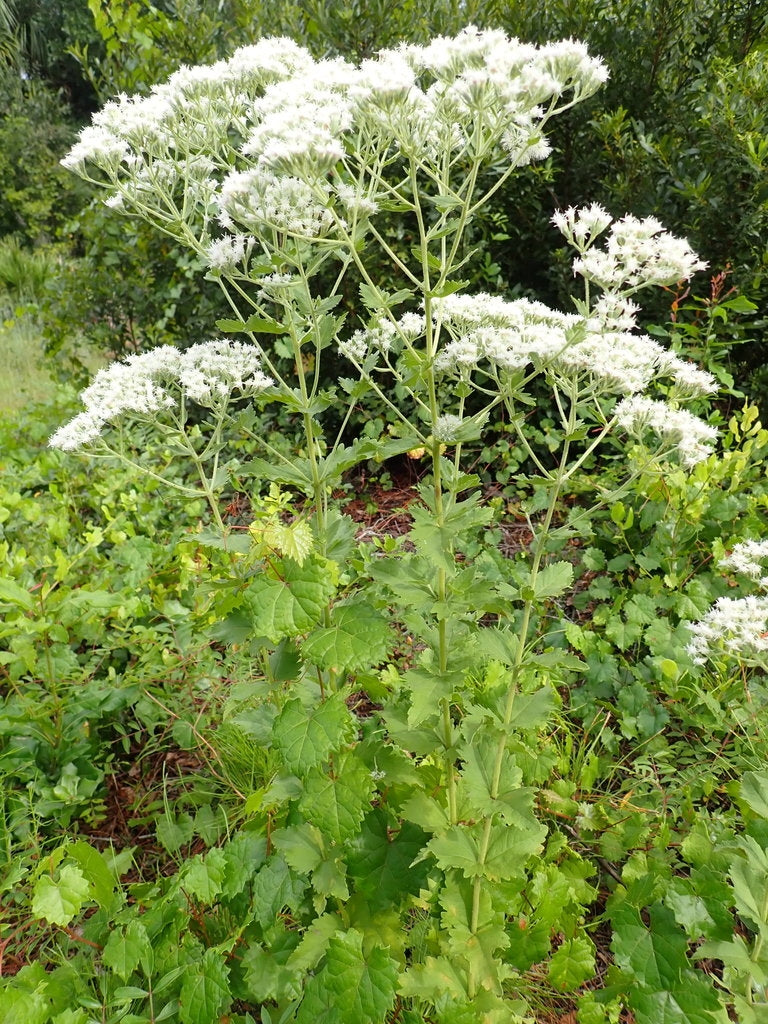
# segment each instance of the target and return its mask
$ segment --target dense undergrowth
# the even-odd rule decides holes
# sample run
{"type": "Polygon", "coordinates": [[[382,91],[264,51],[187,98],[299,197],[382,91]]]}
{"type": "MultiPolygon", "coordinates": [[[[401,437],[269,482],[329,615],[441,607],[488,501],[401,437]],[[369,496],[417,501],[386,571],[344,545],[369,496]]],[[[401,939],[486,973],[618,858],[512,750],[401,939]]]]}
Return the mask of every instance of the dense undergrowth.
{"type": "MultiPolygon", "coordinates": [[[[158,484],[113,466],[93,473],[43,448],[51,415],[41,410],[19,426],[3,425],[3,688],[0,760],[3,782],[2,947],[4,1019],[25,1024],[102,1021],[280,1019],[265,1008],[290,1004],[308,967],[327,987],[324,1019],[354,1022],[410,1018],[394,995],[392,959],[405,939],[392,908],[407,906],[413,930],[427,922],[435,869],[415,860],[427,824],[416,815],[393,831],[385,808],[415,768],[381,744],[378,713],[395,679],[360,672],[326,704],[323,717],[284,692],[296,670],[296,655],[285,641],[267,658],[246,641],[222,647],[219,623],[229,599],[215,583],[232,557],[207,545],[202,505],[159,502],[158,484]],[[283,758],[299,775],[326,756],[349,758],[353,750],[383,793],[364,813],[370,782],[356,769],[348,812],[360,828],[351,839],[342,811],[334,840],[291,827],[282,810],[299,780],[274,771],[283,758]],[[342,920],[351,938],[328,941],[342,920]],[[307,911],[316,924],[301,933],[307,911]]],[[[688,623],[735,583],[713,567],[711,552],[760,530],[768,501],[764,462],[768,437],[749,409],[733,417],[723,439],[724,452],[686,473],[639,481],[632,494],[597,521],[592,536],[567,543],[558,554],[575,567],[572,593],[547,603],[552,632],[568,640],[541,670],[554,687],[523,710],[513,743],[521,780],[548,838],[523,887],[508,895],[509,944],[504,955],[514,987],[536,1021],[564,1020],[578,1006],[578,1020],[703,1021],[724,1019],[718,1006],[739,1005],[742,1020],[760,1020],[765,966],[760,943],[768,885],[768,782],[764,722],[768,693],[762,673],[719,664],[701,673],[684,653],[688,623]]],[[[415,491],[402,482],[402,514],[389,534],[356,500],[358,544],[350,524],[344,586],[355,586],[355,568],[402,541],[415,491]]],[[[530,537],[512,484],[495,496],[493,521],[474,546],[475,559],[501,550],[522,563],[530,537]]],[[[236,536],[255,511],[243,501],[223,510],[236,536]]],[[[391,672],[408,670],[416,653],[404,632],[391,672]]]]}

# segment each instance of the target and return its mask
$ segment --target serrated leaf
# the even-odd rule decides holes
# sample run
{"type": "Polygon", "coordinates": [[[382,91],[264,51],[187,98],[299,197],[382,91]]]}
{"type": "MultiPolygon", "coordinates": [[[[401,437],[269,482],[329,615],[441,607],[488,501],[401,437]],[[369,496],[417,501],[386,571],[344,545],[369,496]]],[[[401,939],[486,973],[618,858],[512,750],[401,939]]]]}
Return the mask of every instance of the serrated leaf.
{"type": "Polygon", "coordinates": [[[440,902],[443,909],[441,923],[450,936],[449,948],[455,963],[465,962],[472,973],[476,983],[482,989],[500,992],[502,982],[511,972],[498,955],[498,951],[507,948],[511,942],[504,926],[504,912],[495,906],[487,887],[482,887],[476,897],[472,883],[449,876],[449,882],[440,894],[440,902]],[[478,917],[473,925],[475,911],[478,917]]]}
{"type": "Polygon", "coordinates": [[[399,991],[403,996],[422,999],[433,1003],[446,996],[455,1000],[463,1000],[467,997],[465,972],[460,972],[455,964],[445,957],[437,957],[427,956],[423,964],[412,966],[400,980],[399,991]]]}
{"type": "Polygon", "coordinates": [[[32,905],[32,912],[35,917],[42,918],[52,924],[66,926],[77,916],[89,898],[89,884],[79,867],[66,863],[60,870],[58,881],[46,875],[39,878],[35,884],[32,905]]]}
{"type": "Polygon", "coordinates": [[[225,333],[259,333],[282,334],[287,333],[288,328],[277,321],[263,318],[255,314],[244,321],[233,319],[220,319],[216,321],[216,326],[225,333]]]}
{"type": "Polygon", "coordinates": [[[362,894],[371,908],[375,910],[397,905],[410,895],[417,895],[426,875],[426,866],[425,862],[415,863],[425,843],[425,835],[421,828],[406,821],[395,833],[389,829],[386,814],[376,809],[367,816],[359,833],[348,846],[347,860],[350,874],[354,879],[356,891],[362,894]]]}
{"type": "Polygon", "coordinates": [[[256,834],[247,832],[240,832],[223,848],[225,856],[225,868],[222,886],[222,894],[228,897],[232,897],[243,891],[252,878],[265,861],[267,843],[265,838],[256,834]]]}
{"type": "Polygon", "coordinates": [[[287,770],[302,773],[326,761],[331,753],[341,748],[349,737],[352,726],[350,715],[342,697],[337,693],[315,708],[307,710],[297,698],[287,701],[274,722],[273,739],[275,747],[282,754],[287,770]]]}
{"type": "Polygon", "coordinates": [[[617,966],[632,980],[627,989],[629,1005],[639,1024],[713,1024],[714,1015],[720,1008],[720,1001],[712,985],[699,973],[692,970],[686,955],[687,938],[675,923],[673,913],[661,905],[655,905],[649,909],[650,926],[646,926],[636,909],[626,904],[622,904],[611,913],[613,928],[612,946],[617,966]]]}
{"type": "Polygon", "coordinates": [[[743,773],[740,789],[740,796],[757,815],[768,821],[768,772],[747,771],[743,773]]]}
{"type": "Polygon", "coordinates": [[[631,647],[642,637],[643,629],[638,622],[623,621],[619,615],[614,615],[609,619],[604,628],[605,634],[620,650],[624,651],[631,647]]]}
{"type": "Polygon", "coordinates": [[[298,945],[291,955],[288,962],[293,969],[303,972],[313,969],[317,965],[327,949],[330,939],[341,927],[341,920],[336,915],[327,913],[314,919],[304,932],[298,945]]]}
{"type": "Polygon", "coordinates": [[[276,830],[272,834],[272,841],[276,849],[281,852],[289,866],[299,873],[307,873],[315,870],[324,858],[324,851],[322,835],[319,830],[306,822],[299,825],[276,830]]]}
{"type": "Polygon", "coordinates": [[[298,933],[283,930],[275,934],[270,934],[270,941],[266,947],[255,943],[251,944],[243,954],[241,964],[249,996],[258,1002],[269,1000],[297,999],[301,993],[301,984],[298,970],[292,966],[288,966],[289,960],[299,941],[298,933]]]}
{"type": "Polygon", "coordinates": [[[546,828],[542,826],[526,831],[501,824],[493,824],[485,858],[481,859],[484,827],[481,823],[469,826],[453,825],[444,834],[433,837],[427,847],[443,870],[458,869],[467,878],[484,877],[494,881],[511,879],[520,876],[527,858],[539,852],[546,834],[546,828]]]}
{"type": "Polygon", "coordinates": [[[265,573],[255,578],[246,591],[244,604],[250,616],[255,634],[266,637],[275,643],[285,638],[293,638],[315,627],[322,619],[323,613],[336,589],[329,563],[316,557],[310,557],[301,565],[289,559],[281,564],[279,578],[265,573]]]}
{"type": "Polygon", "coordinates": [[[374,788],[374,783],[367,767],[351,754],[339,759],[335,766],[333,778],[317,767],[306,777],[304,793],[299,802],[299,806],[304,817],[337,843],[342,843],[356,835],[360,824],[370,808],[370,801],[374,788]]]}
{"type": "Polygon", "coordinates": [[[482,736],[475,739],[471,746],[460,750],[459,755],[464,761],[461,777],[462,791],[466,792],[471,806],[486,816],[497,814],[506,824],[525,829],[538,829],[538,823],[533,813],[534,789],[521,787],[522,773],[513,756],[507,752],[503,753],[498,779],[496,773],[497,741],[492,737],[482,736]],[[496,796],[492,796],[494,786],[498,786],[496,796]]]}
{"type": "Polygon", "coordinates": [[[361,933],[353,929],[330,938],[324,965],[307,983],[304,997],[296,1017],[297,1024],[383,1024],[388,1012],[394,1004],[398,974],[398,965],[383,948],[375,947],[364,955],[362,947],[363,937],[361,933]]]}
{"type": "Polygon", "coordinates": [[[22,587],[14,581],[6,578],[0,578],[0,603],[5,603],[16,604],[30,611],[34,604],[34,597],[26,588],[22,587]]]}
{"type": "Polygon", "coordinates": [[[123,981],[127,981],[138,965],[141,959],[146,953],[151,944],[145,927],[139,920],[133,920],[128,923],[124,929],[111,931],[102,951],[102,960],[105,965],[113,970],[123,981]]]}
{"type": "Polygon", "coordinates": [[[219,1024],[220,1019],[232,1002],[229,985],[229,970],[222,957],[215,949],[209,948],[204,953],[201,961],[189,965],[184,975],[180,993],[179,1016],[182,1024],[219,1024]]]}
{"type": "Polygon", "coordinates": [[[534,585],[534,594],[537,599],[557,597],[572,585],[574,574],[573,566],[570,562],[560,561],[548,565],[538,573],[534,585]]]}
{"type": "Polygon", "coordinates": [[[282,856],[273,856],[254,876],[252,891],[252,902],[254,918],[265,928],[271,926],[286,906],[295,911],[302,899],[307,883],[292,872],[282,856]]]}
{"type": "Polygon", "coordinates": [[[593,943],[585,936],[577,936],[562,943],[549,960],[548,971],[549,980],[553,986],[561,991],[573,991],[595,975],[595,951],[593,943]]]}
{"type": "Polygon", "coordinates": [[[207,905],[211,905],[222,891],[226,869],[226,856],[223,850],[214,847],[204,855],[199,855],[188,861],[180,875],[180,884],[183,889],[207,905]]]}
{"type": "Polygon", "coordinates": [[[454,689],[463,677],[463,673],[454,671],[441,672],[438,668],[422,665],[407,670],[403,676],[403,684],[410,692],[410,706],[408,712],[408,725],[414,729],[429,718],[437,716],[441,711],[441,702],[450,697],[454,689]]]}
{"type": "Polygon", "coordinates": [[[91,896],[101,907],[106,908],[111,902],[117,883],[117,879],[107,864],[103,856],[87,842],[80,840],[68,846],[67,852],[68,856],[77,862],[83,873],[89,883],[91,896]]]}
{"type": "Polygon", "coordinates": [[[302,653],[305,661],[325,669],[360,671],[374,667],[385,659],[391,637],[388,621],[370,606],[362,602],[335,606],[332,613],[330,627],[318,629],[311,633],[302,644],[302,653]]]}
{"type": "Polygon", "coordinates": [[[290,523],[274,522],[253,522],[249,528],[250,535],[258,542],[276,551],[282,556],[291,559],[301,566],[314,551],[314,539],[311,526],[306,520],[298,519],[290,523]]]}

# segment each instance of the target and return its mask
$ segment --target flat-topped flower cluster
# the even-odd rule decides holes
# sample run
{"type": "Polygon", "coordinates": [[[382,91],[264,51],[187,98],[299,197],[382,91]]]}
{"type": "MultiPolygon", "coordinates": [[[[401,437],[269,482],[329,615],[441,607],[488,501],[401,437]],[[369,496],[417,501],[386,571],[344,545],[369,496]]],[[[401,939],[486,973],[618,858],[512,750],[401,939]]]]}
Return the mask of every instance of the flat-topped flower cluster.
{"type": "MultiPolygon", "coordinates": [[[[701,621],[691,625],[692,639],[687,650],[696,664],[702,665],[719,652],[757,663],[765,667],[768,663],[768,594],[764,593],[738,598],[720,597],[701,621]]],[[[720,560],[720,566],[748,578],[762,590],[768,592],[768,540],[747,540],[734,545],[730,553],[720,560]]]]}
{"type": "Polygon", "coordinates": [[[99,111],[63,162],[69,169],[110,188],[109,204],[147,216],[173,233],[185,232],[214,269],[239,263],[248,245],[241,238],[273,232],[307,240],[362,227],[391,193],[384,172],[404,157],[413,156],[429,181],[448,154],[454,163],[505,152],[518,165],[546,157],[549,151],[542,126],[553,114],[592,94],[607,78],[607,69],[578,42],[569,40],[538,47],[510,39],[502,32],[467,29],[454,39],[439,38],[426,46],[405,45],[381,52],[358,67],[339,58],[315,61],[307,51],[287,38],[264,39],[211,66],[181,69],[145,97],[122,96],[99,111]]]}
{"type": "MultiPolygon", "coordinates": [[[[582,210],[570,209],[552,219],[578,253],[573,263],[574,270],[603,291],[594,302],[581,304],[579,313],[564,313],[528,299],[509,301],[487,293],[450,295],[432,303],[432,333],[447,340],[435,344],[434,370],[440,375],[470,380],[475,373],[498,380],[506,375],[544,373],[559,386],[578,385],[582,394],[616,395],[615,422],[638,439],[651,430],[687,469],[709,456],[717,431],[677,404],[716,391],[715,377],[636,330],[638,307],[628,296],[643,287],[668,284],[686,279],[705,265],[684,241],[664,232],[656,219],[637,220],[628,216],[617,221],[595,204],[582,210]],[[642,395],[656,382],[664,382],[669,402],[642,395]],[[597,238],[610,228],[604,251],[593,248],[597,238]],[[613,269],[610,278],[601,269],[600,256],[608,258],[613,269]]],[[[339,344],[339,351],[369,374],[377,366],[392,371],[390,353],[413,345],[415,326],[419,335],[426,331],[426,322],[408,314],[398,319],[383,320],[339,344]]]]}
{"type": "Polygon", "coordinates": [[[190,401],[205,407],[219,407],[231,398],[252,396],[269,388],[274,382],[261,371],[259,351],[252,346],[224,341],[211,341],[194,345],[182,352],[171,346],[163,346],[142,354],[134,354],[99,371],[80,397],[85,409],[57,431],[50,439],[50,446],[72,452],[90,445],[101,437],[108,426],[116,424],[124,417],[154,420],[161,412],[178,411],[182,402],[190,401]]]}

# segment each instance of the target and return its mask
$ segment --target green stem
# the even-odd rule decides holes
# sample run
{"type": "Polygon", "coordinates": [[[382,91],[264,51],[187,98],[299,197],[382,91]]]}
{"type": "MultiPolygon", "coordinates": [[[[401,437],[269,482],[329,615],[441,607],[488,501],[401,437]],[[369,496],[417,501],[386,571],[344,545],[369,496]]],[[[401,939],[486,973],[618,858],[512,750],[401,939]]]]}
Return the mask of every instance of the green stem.
{"type": "MultiPolygon", "coordinates": [[[[502,731],[497,744],[490,793],[492,800],[498,799],[504,758],[514,707],[520,673],[524,661],[535,600],[533,593],[546,549],[546,545],[562,487],[568,476],[566,469],[570,453],[571,443],[568,436],[574,429],[576,421],[577,395],[571,392],[567,434],[563,444],[558,470],[553,478],[548,504],[543,522],[536,534],[529,585],[531,595],[524,602],[514,663],[511,668],[511,680],[507,693],[502,731]]],[[[472,908],[470,926],[472,933],[476,933],[479,923],[481,894],[483,881],[479,874],[473,881],[472,908]]],[[[495,814],[491,813],[485,817],[478,856],[479,864],[484,864],[488,854],[495,814]]],[[[471,965],[468,980],[468,992],[471,999],[476,995],[476,979],[471,965]]]]}

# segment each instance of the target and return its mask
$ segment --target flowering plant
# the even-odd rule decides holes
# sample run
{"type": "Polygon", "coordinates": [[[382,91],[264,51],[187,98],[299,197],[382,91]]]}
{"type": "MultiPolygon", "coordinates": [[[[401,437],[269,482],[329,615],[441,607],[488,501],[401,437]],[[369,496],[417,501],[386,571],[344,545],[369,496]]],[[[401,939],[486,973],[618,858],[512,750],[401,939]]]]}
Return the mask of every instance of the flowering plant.
{"type": "MultiPolygon", "coordinates": [[[[586,667],[564,648],[556,604],[574,580],[571,561],[553,557],[601,504],[616,502],[632,478],[669,458],[688,470],[709,457],[716,431],[683,405],[716,389],[713,377],[636,330],[636,295],[643,287],[676,283],[705,266],[684,241],[668,235],[654,218],[613,218],[597,205],[557,212],[552,220],[575,252],[573,267],[585,289],[570,313],[534,301],[463,292],[464,238],[472,219],[509,176],[550,152],[545,133],[549,120],[593,93],[608,76],[604,66],[574,40],[534,47],[495,32],[467,29],[459,37],[385,51],[356,67],[342,60],[318,61],[287,39],[263,40],[210,67],[183,68],[144,98],[121,97],[98,113],[64,163],[108,192],[108,206],[150,221],[192,249],[220,285],[233,315],[216,323],[221,332],[245,334],[249,343],[214,341],[135,355],[100,372],[82,397],[86,410],[54,435],[52,445],[141,463],[134,423],[157,425],[169,453],[193,460],[200,484],[168,483],[206,498],[222,532],[219,495],[229,481],[223,454],[235,428],[262,450],[246,469],[273,487],[243,546],[226,537],[235,558],[221,637],[236,624],[262,655],[263,677],[255,686],[263,740],[276,768],[249,804],[263,831],[268,856],[256,877],[263,896],[237,934],[247,949],[238,973],[241,998],[261,1003],[262,1020],[383,1021],[396,1005],[402,1019],[500,1024],[524,1019],[517,978],[524,961],[516,917],[542,897],[548,864],[579,861],[533,811],[536,736],[552,715],[559,687],[586,667]],[[329,503],[333,487],[355,463],[416,448],[428,452],[432,474],[420,487],[407,544],[388,539],[356,548],[352,523],[329,503]],[[533,543],[527,555],[509,559],[480,541],[494,517],[475,476],[464,471],[463,452],[500,406],[537,475],[527,513],[533,543]],[[561,501],[578,472],[608,446],[626,448],[630,469],[623,484],[597,494],[595,506],[560,513],[561,501]],[[280,403],[303,424],[302,451],[290,456],[270,445],[242,409],[244,400],[280,403]],[[545,382],[556,410],[558,439],[552,454],[535,450],[526,429],[534,381],[545,382]],[[351,409],[372,392],[391,413],[392,431],[342,444],[351,409]],[[352,367],[337,389],[322,389],[319,365],[331,347],[352,367]],[[370,721],[350,714],[347,699],[365,687],[382,706],[370,721]],[[371,252],[388,259],[401,287],[386,292],[371,273],[371,252]],[[410,252],[380,227],[384,215],[399,217],[410,252]],[[323,432],[324,413],[347,405],[335,440],[323,432]],[[360,297],[340,313],[346,277],[357,279],[360,297]],[[294,506],[278,485],[300,493],[302,510],[286,521],[294,506]],[[211,411],[209,420],[191,422],[190,402],[211,411]]],[[[575,988],[595,969],[593,944],[576,914],[549,968],[552,979],[575,988]]],[[[226,941],[214,951],[220,971],[233,970],[226,941]]]]}

